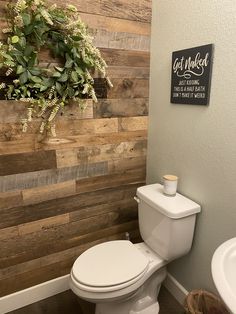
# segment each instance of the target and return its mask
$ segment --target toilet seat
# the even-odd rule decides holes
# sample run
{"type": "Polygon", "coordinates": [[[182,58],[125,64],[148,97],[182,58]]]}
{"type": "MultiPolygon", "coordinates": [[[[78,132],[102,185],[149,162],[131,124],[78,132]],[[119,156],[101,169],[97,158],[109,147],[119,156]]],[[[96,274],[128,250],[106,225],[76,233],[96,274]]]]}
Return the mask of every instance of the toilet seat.
{"type": "Polygon", "coordinates": [[[141,253],[139,249],[129,241],[125,240],[119,240],[115,241],[111,241],[100,244],[93,247],[84,252],[74,263],[71,274],[76,285],[78,287],[83,290],[97,292],[95,291],[105,292],[118,290],[128,286],[136,282],[144,275],[148,268],[149,260],[145,255],[141,253]]]}

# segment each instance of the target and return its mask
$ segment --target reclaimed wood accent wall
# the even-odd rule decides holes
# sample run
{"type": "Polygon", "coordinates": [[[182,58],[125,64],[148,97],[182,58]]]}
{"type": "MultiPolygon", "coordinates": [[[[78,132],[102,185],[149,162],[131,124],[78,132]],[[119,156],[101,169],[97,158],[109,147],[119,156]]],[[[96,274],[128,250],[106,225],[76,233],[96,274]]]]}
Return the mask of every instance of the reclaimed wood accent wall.
{"type": "MultiPolygon", "coordinates": [[[[145,183],[145,175],[148,103],[150,22],[151,18],[151,0],[70,0],[81,12],[81,17],[88,25],[95,38],[95,43],[100,49],[109,66],[108,73],[114,85],[113,89],[107,91],[107,98],[100,98],[96,104],[89,101],[86,110],[82,113],[74,105],[64,116],[59,118],[56,138],[40,140],[36,131],[40,123],[36,121],[26,134],[22,134],[19,121],[24,113],[24,103],[0,100],[0,295],[2,296],[69,273],[74,260],[87,248],[104,241],[124,238],[125,232],[130,232],[133,242],[139,237],[137,215],[137,205],[133,199],[137,187],[145,183]]],[[[6,1],[0,0],[0,24],[4,24],[4,8],[6,1]]]]}

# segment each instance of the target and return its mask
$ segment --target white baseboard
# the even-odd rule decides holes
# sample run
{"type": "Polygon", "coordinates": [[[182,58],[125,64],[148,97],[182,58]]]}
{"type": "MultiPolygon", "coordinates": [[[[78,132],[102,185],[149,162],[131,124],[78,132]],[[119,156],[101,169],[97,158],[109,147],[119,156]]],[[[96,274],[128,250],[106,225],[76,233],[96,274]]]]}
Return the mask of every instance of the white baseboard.
{"type": "Polygon", "coordinates": [[[167,276],[163,284],[165,287],[173,296],[179,303],[183,305],[184,303],[184,301],[189,292],[171,275],[168,273],[167,272],[167,276]]]}
{"type": "MultiPolygon", "coordinates": [[[[0,314],[4,314],[28,305],[39,301],[65,291],[69,289],[69,274],[64,276],[63,276],[40,284],[20,291],[0,298],[0,314]]],[[[173,276],[168,273],[166,278],[163,284],[166,288],[174,297],[180,304],[183,304],[184,300],[188,293],[188,292],[173,276]]]]}
{"type": "Polygon", "coordinates": [[[57,294],[69,289],[69,274],[64,276],[63,276],[40,284],[20,291],[0,298],[0,314],[4,314],[28,305],[57,294]]]}

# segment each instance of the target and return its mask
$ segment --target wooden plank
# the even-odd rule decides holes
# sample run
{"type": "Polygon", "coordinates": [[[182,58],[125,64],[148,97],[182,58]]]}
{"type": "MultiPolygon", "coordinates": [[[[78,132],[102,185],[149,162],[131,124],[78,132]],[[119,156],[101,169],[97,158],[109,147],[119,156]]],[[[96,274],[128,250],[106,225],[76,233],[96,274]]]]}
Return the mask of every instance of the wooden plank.
{"type": "MultiPolygon", "coordinates": [[[[146,36],[150,36],[151,30],[151,25],[148,23],[144,23],[142,22],[123,19],[116,18],[105,16],[94,14],[84,13],[80,13],[80,16],[83,22],[86,23],[89,28],[93,30],[97,29],[100,30],[106,30],[111,32],[115,32],[124,33],[128,31],[133,34],[136,34],[146,36]]],[[[1,29],[3,29],[7,27],[7,23],[5,19],[0,19],[0,25],[1,29]]],[[[3,37],[4,34],[0,33],[0,38],[4,38],[3,37]]]]}
{"type": "MultiPolygon", "coordinates": [[[[74,136],[68,136],[65,134],[62,136],[55,139],[47,139],[43,141],[37,145],[37,149],[54,149],[73,148],[73,147],[77,148],[82,146],[86,146],[89,142],[90,145],[100,145],[114,143],[118,143],[126,141],[133,141],[145,139],[147,138],[147,130],[140,130],[142,131],[121,132],[111,133],[93,134],[74,136]]],[[[0,143],[0,149],[1,147],[1,141],[0,143]]]]}
{"type": "Polygon", "coordinates": [[[134,141],[124,142],[113,144],[98,145],[94,145],[90,146],[91,145],[84,146],[77,149],[63,150],[56,150],[57,160],[57,167],[60,168],[78,165],[111,160],[132,157],[136,157],[146,155],[147,140],[142,140],[140,141],[134,141]]]}
{"type": "Polygon", "coordinates": [[[105,59],[109,67],[110,66],[119,66],[138,67],[149,67],[150,63],[150,54],[149,52],[137,51],[117,49],[101,48],[100,50],[104,59],[105,59]]]}
{"type": "Polygon", "coordinates": [[[8,175],[24,173],[43,170],[56,168],[56,155],[54,150],[50,150],[46,151],[41,151],[29,153],[16,154],[6,155],[0,155],[0,176],[8,176],[8,175]]]}
{"type": "Polygon", "coordinates": [[[134,67],[124,66],[109,66],[106,71],[111,80],[113,80],[113,78],[123,78],[121,79],[128,78],[136,78],[149,79],[149,76],[150,72],[149,67],[138,67],[132,66],[134,67]]]}
{"type": "Polygon", "coordinates": [[[57,126],[56,130],[57,132],[57,136],[62,136],[60,135],[66,134],[67,136],[74,135],[92,134],[111,133],[118,132],[118,120],[117,118],[105,119],[94,119],[82,120],[72,119],[74,120],[59,118],[57,122],[57,126]]]}
{"type": "Polygon", "coordinates": [[[19,130],[20,134],[18,136],[14,136],[9,130],[9,140],[3,139],[0,138],[0,155],[28,152],[30,152],[43,149],[44,150],[61,149],[78,147],[83,146],[88,144],[86,143],[94,144],[98,144],[117,143],[129,140],[139,140],[147,138],[147,131],[122,132],[108,133],[97,134],[75,135],[71,136],[71,135],[64,134],[55,138],[39,138],[34,134],[24,134],[19,130]]]}
{"type": "MultiPolygon", "coordinates": [[[[114,202],[125,199],[132,198],[135,193],[138,186],[140,186],[140,183],[134,184],[123,185],[119,187],[109,188],[105,189],[97,190],[92,185],[88,186],[86,193],[81,192],[78,188],[77,195],[46,201],[41,203],[23,206],[20,206],[5,210],[1,210],[0,230],[1,229],[25,223],[56,216],[72,212],[76,210],[93,206],[100,204],[107,204],[107,202],[114,202]]],[[[139,161],[138,165],[142,164],[139,161]]]]}
{"type": "MultiPolygon", "coordinates": [[[[31,249],[33,250],[24,251],[19,251],[9,247],[7,254],[9,254],[12,249],[17,254],[13,256],[10,256],[9,260],[8,261],[5,257],[0,261],[0,265],[4,268],[7,268],[13,266],[15,262],[16,263],[20,264],[29,261],[33,258],[34,259],[41,258],[50,254],[51,254],[66,250],[66,249],[73,248],[73,244],[76,247],[95,240],[99,238],[96,232],[95,230],[95,232],[83,235],[82,236],[78,235],[78,236],[66,241],[61,241],[59,242],[55,237],[55,241],[57,241],[55,246],[51,245],[53,244],[47,244],[49,245],[43,247],[39,245],[39,249],[38,251],[33,248],[31,249]]],[[[36,245],[30,240],[29,239],[29,237],[25,236],[26,240],[28,241],[29,240],[31,246],[31,244],[36,245]]],[[[99,230],[98,233],[100,233],[107,229],[106,227],[104,230],[99,230]]],[[[114,227],[118,227],[118,225],[114,225],[114,227]]],[[[53,241],[51,238],[48,240],[53,241]]],[[[112,224],[110,224],[110,227],[112,227],[112,224]]],[[[24,248],[24,250],[27,250],[27,248],[24,248]]],[[[5,255],[5,251],[4,249],[4,253],[5,255]]]]}
{"type": "Polygon", "coordinates": [[[110,0],[111,1],[105,0],[101,0],[101,11],[103,15],[107,16],[111,16],[132,20],[134,20],[151,23],[151,1],[147,0],[110,0]]]}
{"type": "MultiPolygon", "coordinates": [[[[135,66],[109,65],[106,70],[106,72],[110,79],[113,80],[113,78],[123,78],[121,79],[128,78],[132,79],[134,78],[149,79],[150,71],[148,66],[141,67],[143,66],[135,66]]],[[[25,117],[25,112],[26,104],[19,101],[12,101],[8,100],[8,101],[2,99],[0,102],[1,105],[5,103],[5,107],[0,108],[0,112],[4,112],[4,116],[0,115],[0,123],[3,123],[19,121],[25,117]],[[10,103],[11,105],[15,104],[14,110],[10,107],[10,103]],[[18,106],[21,105],[22,107],[20,113],[18,106]],[[16,118],[17,115],[17,120],[16,118]]],[[[91,99],[87,99],[88,104],[86,110],[81,112],[77,106],[77,115],[75,112],[74,115],[81,119],[86,119],[92,117],[91,106],[89,102],[91,102],[91,99]]],[[[65,113],[69,112],[68,111],[73,113],[73,111],[76,106],[72,108],[69,104],[65,109],[65,113]]],[[[92,75],[95,79],[101,77],[101,74],[95,71],[92,75]]],[[[53,68],[59,64],[51,62],[50,68],[53,68]]],[[[39,66],[46,67],[48,63],[42,62],[39,66]]]]}
{"type": "Polygon", "coordinates": [[[31,233],[41,231],[46,231],[46,229],[51,228],[55,228],[56,226],[64,224],[69,223],[69,215],[68,213],[66,214],[60,215],[39,220],[28,223],[17,225],[19,226],[7,227],[9,228],[0,229],[0,240],[6,240],[10,238],[14,238],[16,239],[20,236],[31,233]]]}
{"type": "MultiPolygon", "coordinates": [[[[16,191],[12,192],[0,193],[0,210],[3,209],[8,209],[17,206],[23,205],[23,201],[21,191],[16,191]]],[[[1,216],[1,211],[0,214],[1,216]]]]}
{"type": "MultiPolygon", "coordinates": [[[[19,153],[23,153],[35,151],[35,144],[37,141],[37,136],[33,135],[23,134],[21,130],[21,126],[19,125],[18,124],[18,129],[14,130],[12,126],[10,124],[4,125],[4,130],[0,131],[0,155],[14,154],[19,153]],[[15,134],[18,133],[17,135],[15,134]]],[[[51,150],[51,148],[48,149],[51,150]]]]}
{"type": "Polygon", "coordinates": [[[77,186],[76,184],[77,192],[80,193],[85,193],[85,192],[93,190],[93,191],[97,190],[110,188],[130,184],[139,183],[144,184],[145,180],[146,171],[145,167],[139,167],[141,168],[124,171],[124,173],[112,174],[105,176],[101,176],[91,179],[84,179],[77,181],[77,186]]]}
{"type": "MultiPolygon", "coordinates": [[[[104,29],[91,29],[89,32],[92,37],[94,38],[93,40],[93,44],[98,48],[105,48],[120,49],[133,50],[146,51],[150,51],[150,36],[148,35],[142,35],[134,33],[135,34],[128,32],[112,32],[108,30],[104,29]]],[[[5,36],[1,33],[0,34],[0,40],[4,40],[5,36]]],[[[0,27],[1,25],[3,23],[0,23],[0,27]]]]}
{"type": "Polygon", "coordinates": [[[129,31],[129,33],[141,35],[146,36],[150,36],[151,32],[151,25],[148,23],[144,23],[142,22],[123,19],[116,18],[94,14],[80,13],[80,16],[83,21],[87,24],[90,29],[107,30],[111,32],[115,32],[124,33],[128,31],[129,31]]]}
{"type": "Polygon", "coordinates": [[[100,163],[95,163],[70,167],[55,169],[45,170],[27,173],[21,174],[17,174],[5,176],[0,178],[0,192],[4,192],[14,190],[21,190],[58,183],[68,181],[75,180],[80,178],[91,177],[99,175],[107,174],[107,162],[98,162],[100,163]]]}
{"type": "MultiPolygon", "coordinates": [[[[147,66],[142,67],[140,66],[127,66],[117,65],[119,66],[114,65],[110,65],[106,68],[106,72],[110,79],[117,78],[123,78],[121,79],[128,78],[138,78],[149,79],[150,71],[149,67],[147,66]]],[[[99,72],[95,71],[92,75],[95,79],[101,77],[101,75],[99,72]]],[[[50,67],[51,69],[59,64],[51,62],[50,67]]],[[[48,64],[44,62],[39,65],[46,67],[48,64]]]]}
{"type": "MultiPolygon", "coordinates": [[[[12,123],[18,123],[22,120],[21,119],[25,117],[26,111],[26,106],[24,102],[16,101],[4,100],[0,100],[0,124],[8,124],[12,125],[12,123]]],[[[89,119],[93,118],[93,101],[88,99],[87,101],[86,99],[85,109],[83,110],[82,111],[76,103],[72,103],[66,107],[65,112],[64,110],[63,118],[72,119],[76,118],[77,119],[81,120],[82,119],[89,119]]],[[[6,137],[7,139],[7,133],[3,138],[6,137]]],[[[7,131],[5,126],[5,132],[7,131]]]]}
{"type": "MultiPolygon", "coordinates": [[[[127,98],[147,98],[149,95],[149,80],[140,78],[113,78],[112,80],[113,88],[108,89],[106,80],[101,78],[94,78],[95,84],[95,92],[98,99],[116,98],[120,99],[127,98]]],[[[75,112],[75,118],[77,115],[79,119],[84,119],[93,117],[91,113],[89,117],[84,115],[82,111],[77,106],[77,112],[75,112]]],[[[67,106],[66,111],[67,113],[72,111],[67,106]]],[[[56,120],[64,119],[60,115],[56,120]]],[[[42,121],[39,119],[35,119],[32,121],[42,121]]],[[[37,129],[39,129],[40,125],[38,122],[37,129]]],[[[20,122],[20,120],[17,121],[20,122]]]]}
{"type": "Polygon", "coordinates": [[[15,279],[11,278],[3,280],[0,283],[0,296],[4,296],[23,289],[48,280],[61,276],[61,271],[60,264],[55,263],[51,265],[43,267],[39,269],[35,269],[32,271],[27,272],[23,275],[15,276],[15,279]]]}
{"type": "MultiPolygon", "coordinates": [[[[143,22],[150,23],[151,19],[151,1],[149,0],[106,0],[97,1],[89,0],[71,0],[66,3],[68,4],[72,4],[76,6],[80,12],[88,13],[93,14],[111,17],[115,17],[123,19],[138,21],[143,22]]],[[[0,0],[0,10],[3,11],[6,4],[6,0],[0,0]]],[[[66,4],[61,0],[57,0],[57,4],[63,6],[66,4]]],[[[53,0],[50,0],[49,3],[54,3],[53,0]]]]}
{"type": "Polygon", "coordinates": [[[5,229],[0,229],[0,241],[6,240],[12,237],[17,238],[15,237],[19,236],[19,231],[18,226],[12,226],[14,227],[3,228],[5,229]]]}
{"type": "Polygon", "coordinates": [[[108,98],[116,98],[120,99],[131,98],[148,98],[149,96],[149,80],[145,79],[138,79],[134,78],[136,79],[113,79],[112,82],[114,86],[113,88],[108,90],[107,95],[108,98]]]}
{"type": "Polygon", "coordinates": [[[6,2],[3,0],[1,0],[0,3],[0,14],[1,20],[2,20],[6,19],[4,18],[6,15],[6,2]]]}
{"type": "Polygon", "coordinates": [[[137,205],[136,208],[121,208],[100,215],[61,225],[41,231],[25,234],[16,238],[4,239],[1,243],[1,248],[0,267],[3,268],[10,266],[43,256],[47,255],[50,253],[62,251],[68,248],[84,244],[84,239],[83,235],[85,236],[91,232],[94,237],[97,231],[108,228],[112,226],[117,225],[131,221],[137,220],[137,205]]]}
{"type": "Polygon", "coordinates": [[[22,121],[20,120],[25,117],[25,111],[26,107],[25,103],[16,101],[12,101],[0,100],[0,123],[9,123],[22,121]]]}
{"type": "Polygon", "coordinates": [[[98,243],[116,239],[112,237],[119,237],[120,239],[124,239],[125,233],[126,231],[130,231],[131,241],[135,241],[136,238],[139,233],[138,230],[138,222],[137,220],[114,226],[98,231],[95,236],[92,234],[85,235],[85,239],[84,244],[59,252],[54,253],[32,260],[8,267],[6,268],[0,269],[0,276],[1,280],[7,278],[21,274],[26,272],[32,270],[52,264],[56,262],[63,262],[64,259],[72,258],[76,258],[86,249],[98,243]]]}
{"type": "Polygon", "coordinates": [[[120,171],[126,171],[138,168],[145,168],[146,166],[146,156],[140,156],[142,157],[130,158],[120,159],[114,160],[110,160],[108,163],[108,169],[109,173],[114,173],[120,171]]]}
{"type": "MultiPolygon", "coordinates": [[[[21,277],[24,278],[24,288],[52,279],[47,276],[51,276],[50,270],[52,265],[59,272],[54,276],[56,277],[69,273],[75,259],[82,253],[89,248],[97,244],[107,241],[122,239],[124,239],[124,235],[126,231],[130,231],[131,239],[136,239],[138,233],[137,230],[137,221],[130,222],[118,226],[114,226],[98,232],[97,234],[97,238],[77,247],[72,248],[43,257],[29,261],[13,266],[0,270],[0,296],[14,292],[22,288],[21,277]],[[14,280],[18,282],[17,287],[14,283],[14,280]],[[45,269],[49,269],[49,272],[45,271],[45,269]],[[16,280],[17,277],[20,280],[16,280]]],[[[52,272],[53,276],[54,272],[52,272]]]]}
{"type": "Polygon", "coordinates": [[[130,131],[147,130],[148,126],[148,117],[144,116],[145,117],[125,117],[119,118],[119,129],[121,132],[126,131],[130,131]]]}
{"type": "MultiPolygon", "coordinates": [[[[150,70],[148,66],[135,66],[109,65],[106,70],[107,75],[111,78],[109,79],[118,78],[142,78],[149,79],[150,70]]],[[[22,107],[21,112],[18,112],[19,120],[20,118],[24,118],[25,117],[24,113],[25,103],[23,103],[19,101],[4,100],[0,100],[0,104],[3,104],[4,102],[8,104],[15,104],[16,108],[14,108],[18,111],[19,111],[18,105],[22,105],[22,107]]],[[[0,117],[0,122],[6,123],[8,122],[15,122],[15,118],[14,121],[11,120],[11,115],[15,116],[16,114],[10,109],[12,108],[8,108],[9,115],[9,117],[0,117]]],[[[85,109],[84,115],[86,115],[80,118],[84,119],[82,118],[87,119],[87,114],[89,119],[91,115],[90,111],[87,113],[85,109]]],[[[97,78],[101,77],[101,74],[95,71],[93,74],[93,78],[97,78]]],[[[58,63],[52,62],[49,67],[53,69],[56,66],[58,66],[58,63]]],[[[47,62],[42,62],[41,61],[40,66],[45,67],[49,66],[47,62]]],[[[90,102],[90,99],[86,100],[90,102]]],[[[66,110],[69,107],[65,107],[66,110]]],[[[78,116],[79,120],[80,116],[78,116]]],[[[1,106],[0,109],[1,111],[1,106]]]]}
{"type": "Polygon", "coordinates": [[[75,180],[71,181],[68,181],[56,184],[33,188],[34,189],[27,189],[22,191],[23,203],[24,205],[28,205],[42,202],[48,200],[52,200],[57,198],[61,198],[75,194],[76,194],[76,185],[75,180]]]}
{"type": "MultiPolygon", "coordinates": [[[[80,12],[89,13],[105,16],[115,17],[123,19],[133,20],[138,21],[150,23],[151,19],[151,1],[145,0],[102,0],[98,1],[88,0],[70,0],[66,3],[72,4],[76,6],[80,12]]],[[[57,4],[64,5],[63,0],[57,0],[57,4]]],[[[55,3],[51,0],[50,0],[49,3],[55,3]]]]}
{"type": "Polygon", "coordinates": [[[122,101],[119,99],[102,99],[97,102],[99,103],[94,103],[94,117],[97,118],[101,118],[122,117],[145,116],[149,115],[148,114],[148,98],[128,98],[126,99],[122,99],[122,101]]]}
{"type": "MultiPolygon", "coordinates": [[[[107,72],[115,87],[108,91],[98,73],[94,73],[96,89],[99,99],[97,105],[90,102],[83,114],[75,104],[58,120],[57,138],[45,138],[36,134],[40,124],[39,120],[34,122],[25,135],[21,131],[20,119],[25,116],[25,103],[2,101],[0,105],[0,154],[5,162],[10,154],[11,163],[5,167],[0,165],[0,170],[11,171],[9,175],[0,177],[0,191],[7,191],[0,193],[0,237],[1,245],[0,270],[0,295],[4,295],[68,273],[76,257],[91,246],[105,241],[124,238],[124,233],[129,231],[135,240],[140,240],[137,217],[137,205],[133,198],[139,185],[143,185],[145,180],[148,98],[148,88],[150,53],[149,54],[151,4],[150,0],[69,0],[69,3],[75,4],[82,13],[81,18],[88,24],[90,33],[94,34],[96,43],[108,64],[107,72]],[[26,172],[33,166],[29,159],[24,161],[26,169],[22,169],[22,174],[18,173],[20,164],[13,168],[14,155],[35,154],[57,150],[57,165],[60,169],[55,169],[44,160],[49,168],[37,171],[26,172]]],[[[52,67],[59,61],[54,59],[46,52],[42,52],[41,60],[45,63],[53,60],[52,67]]],[[[7,1],[0,0],[0,11],[7,1]]],[[[3,28],[4,22],[0,18],[0,27],[3,28]]]]}
{"type": "Polygon", "coordinates": [[[80,107],[77,102],[72,102],[67,106],[66,107],[63,113],[63,118],[70,119],[76,119],[80,120],[87,119],[92,119],[93,117],[93,102],[91,99],[87,99],[82,102],[84,102],[83,107],[84,105],[84,109],[82,111],[80,107]]]}
{"type": "Polygon", "coordinates": [[[41,231],[45,231],[50,228],[55,228],[56,226],[60,226],[69,223],[69,215],[67,212],[66,214],[60,215],[54,217],[50,217],[45,219],[35,221],[28,223],[18,225],[18,235],[21,236],[32,233],[41,231]]]}
{"type": "Polygon", "coordinates": [[[80,221],[80,220],[89,218],[90,217],[98,216],[102,214],[108,213],[114,211],[118,211],[121,209],[130,209],[135,210],[137,209],[137,205],[133,198],[127,198],[129,199],[118,200],[118,201],[102,204],[97,205],[80,209],[69,213],[69,216],[70,222],[80,221]]]}
{"type": "MultiPolygon", "coordinates": [[[[140,51],[130,50],[118,49],[104,48],[100,48],[101,53],[103,57],[108,65],[109,66],[118,66],[139,67],[149,67],[150,61],[150,53],[146,51],[140,51]]],[[[55,62],[55,59],[53,58],[48,50],[42,49],[40,53],[39,58],[40,62],[47,62],[47,63],[52,61],[55,62]]]]}
{"type": "MultiPolygon", "coordinates": [[[[115,202],[115,201],[131,197],[132,198],[135,193],[137,188],[141,184],[131,184],[104,190],[94,191],[91,186],[91,191],[87,189],[86,193],[74,195],[74,196],[65,197],[47,201],[41,203],[24,206],[20,206],[5,210],[1,210],[0,229],[18,225],[24,223],[55,216],[60,215],[74,211],[84,207],[92,206],[98,204],[102,204],[106,203],[110,201],[115,202]]],[[[125,168],[124,165],[116,163],[118,167],[125,168]]],[[[126,167],[131,164],[128,162],[126,162],[126,167]]],[[[141,162],[137,163],[139,165],[141,165],[141,162]]],[[[132,159],[132,165],[134,162],[132,159]]],[[[116,167],[113,165],[114,169],[116,167]]]]}
{"type": "MultiPolygon", "coordinates": [[[[65,117],[58,117],[56,127],[56,132],[58,137],[62,134],[66,134],[67,136],[76,135],[91,134],[111,133],[118,132],[118,118],[100,119],[83,119],[81,120],[74,117],[74,115],[70,116],[69,112],[65,117]]],[[[9,124],[9,129],[16,130],[17,134],[9,135],[9,141],[13,140],[12,139],[12,135],[16,139],[32,134],[37,138],[38,134],[38,130],[41,122],[37,120],[31,123],[29,129],[26,134],[22,133],[21,129],[18,123],[13,123],[9,124]]],[[[0,139],[4,140],[4,133],[8,124],[4,123],[5,124],[0,124],[0,139]]]]}
{"type": "MultiPolygon", "coordinates": [[[[32,145],[31,141],[33,140],[28,138],[28,134],[24,134],[22,131],[22,126],[19,120],[15,123],[5,123],[5,122],[0,124],[0,141],[5,142],[10,142],[18,139],[19,138],[23,138],[24,135],[24,142],[26,146],[32,145]],[[28,143],[29,141],[30,139],[30,143],[28,143]]],[[[2,113],[2,114],[6,115],[3,113],[2,113]]]]}
{"type": "Polygon", "coordinates": [[[150,51],[150,36],[146,36],[137,34],[133,34],[128,31],[130,30],[126,30],[129,32],[112,32],[108,30],[102,29],[104,30],[96,29],[95,29],[90,31],[91,34],[94,38],[93,42],[96,47],[101,48],[122,49],[131,50],[146,51],[150,51]]]}
{"type": "Polygon", "coordinates": [[[28,271],[36,269],[58,262],[63,262],[64,259],[72,258],[76,258],[85,250],[90,247],[102,242],[116,239],[112,237],[120,237],[120,239],[123,239],[126,231],[130,231],[131,239],[132,241],[137,237],[138,221],[131,221],[133,222],[128,222],[121,225],[112,226],[112,227],[98,231],[96,234],[96,238],[90,238],[92,234],[86,235],[91,241],[87,241],[83,244],[77,247],[74,247],[63,251],[50,254],[49,255],[32,260],[8,267],[6,268],[0,269],[0,276],[1,280],[18,275],[18,274],[22,274],[28,271]]]}

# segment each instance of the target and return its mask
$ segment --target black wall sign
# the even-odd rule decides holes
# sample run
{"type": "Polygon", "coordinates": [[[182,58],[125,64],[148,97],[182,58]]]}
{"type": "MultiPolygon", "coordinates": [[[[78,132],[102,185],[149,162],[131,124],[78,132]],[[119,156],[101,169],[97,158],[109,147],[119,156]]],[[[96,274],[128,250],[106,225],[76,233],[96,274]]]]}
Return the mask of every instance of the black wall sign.
{"type": "Polygon", "coordinates": [[[210,45],[206,45],[178,51],[172,53],[172,67],[171,90],[171,103],[182,104],[187,104],[206,105],[209,103],[210,85],[212,64],[212,60],[213,44],[208,44],[210,45]]]}

